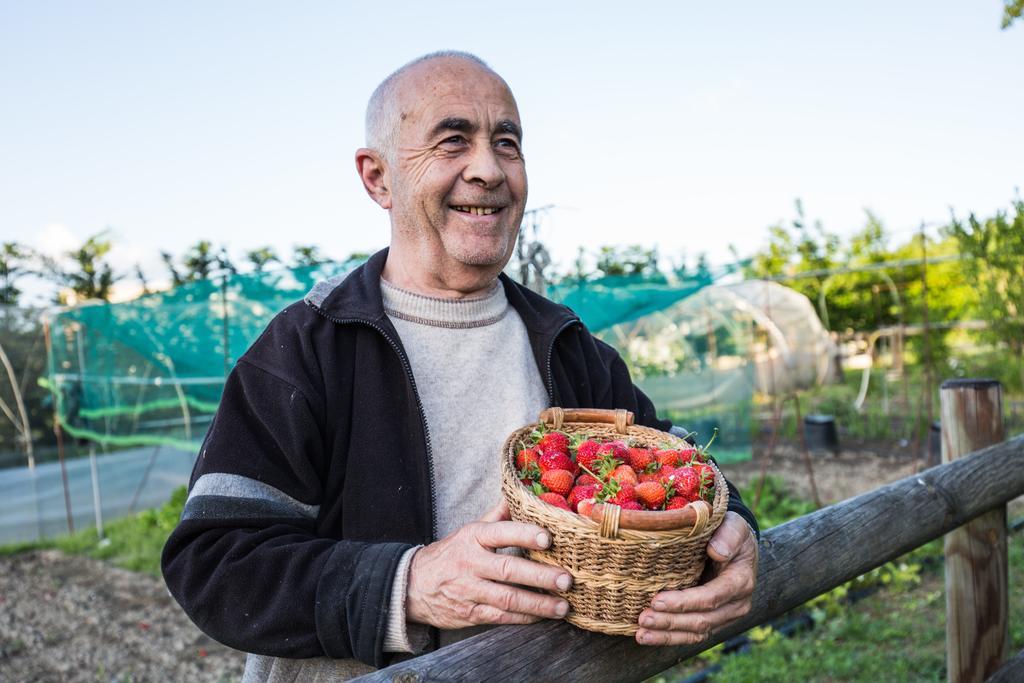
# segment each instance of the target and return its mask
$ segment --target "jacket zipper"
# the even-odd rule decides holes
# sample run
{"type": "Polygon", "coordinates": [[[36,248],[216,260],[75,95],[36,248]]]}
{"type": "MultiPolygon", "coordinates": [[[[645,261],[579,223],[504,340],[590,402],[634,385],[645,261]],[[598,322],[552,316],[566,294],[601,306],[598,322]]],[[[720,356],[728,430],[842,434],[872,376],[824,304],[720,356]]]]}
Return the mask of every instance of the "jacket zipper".
{"type": "Polygon", "coordinates": [[[555,344],[559,336],[566,330],[579,322],[578,317],[565,322],[555,333],[551,338],[550,344],[548,348],[545,362],[547,374],[547,386],[550,402],[553,407],[557,402],[554,390],[553,372],[551,363],[555,344]]]}
{"type": "Polygon", "coordinates": [[[324,312],[319,307],[313,307],[320,315],[337,324],[363,324],[378,332],[389,344],[400,358],[408,380],[412,388],[414,397],[421,420],[424,434],[429,478],[428,486],[430,498],[431,537],[427,542],[432,542],[438,539],[435,485],[435,476],[430,433],[423,407],[409,361],[400,347],[391,337],[384,328],[367,320],[355,318],[343,319],[332,316],[324,312]]]}

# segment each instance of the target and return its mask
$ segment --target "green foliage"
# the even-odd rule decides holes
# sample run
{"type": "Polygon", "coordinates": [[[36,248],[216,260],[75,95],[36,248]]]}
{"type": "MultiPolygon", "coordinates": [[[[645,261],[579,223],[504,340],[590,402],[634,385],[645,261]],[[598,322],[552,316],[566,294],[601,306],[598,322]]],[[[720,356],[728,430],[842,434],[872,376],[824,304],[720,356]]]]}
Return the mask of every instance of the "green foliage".
{"type": "Polygon", "coordinates": [[[15,285],[20,278],[33,272],[28,265],[31,254],[28,248],[15,242],[5,242],[0,245],[0,305],[16,305],[22,290],[15,285]]]}
{"type": "Polygon", "coordinates": [[[966,256],[963,267],[977,294],[975,309],[989,325],[983,336],[1010,349],[1017,359],[1024,378],[1024,201],[1018,198],[1013,204],[1014,213],[1012,217],[1001,211],[991,218],[979,221],[972,213],[965,223],[953,218],[948,231],[956,240],[961,252],[966,256]]]}
{"type": "Polygon", "coordinates": [[[1024,0],[1004,0],[1004,9],[1001,24],[1002,29],[1007,29],[1013,22],[1021,17],[1024,13],[1024,0]]]}
{"type": "Polygon", "coordinates": [[[101,542],[94,527],[73,534],[35,542],[0,546],[0,554],[12,554],[36,549],[53,548],[69,554],[80,554],[107,561],[129,570],[144,572],[159,576],[160,555],[168,537],[180,518],[187,495],[186,487],[179,487],[172,495],[169,501],[159,508],[142,511],[135,515],[112,520],[104,526],[105,539],[101,542]]]}
{"type": "Polygon", "coordinates": [[[259,273],[263,271],[269,263],[276,262],[280,262],[280,259],[272,248],[268,246],[264,246],[253,250],[247,251],[246,256],[247,260],[253,265],[255,272],[259,273]]]}
{"type": "Polygon", "coordinates": [[[318,247],[314,245],[296,245],[293,247],[292,262],[293,267],[310,267],[322,264],[329,260],[323,255],[318,247]]]}
{"type": "Polygon", "coordinates": [[[650,276],[658,274],[658,254],[656,248],[647,249],[638,244],[623,247],[604,246],[600,248],[597,258],[596,270],[603,276],[639,275],[650,276]]]}
{"type": "Polygon", "coordinates": [[[89,237],[80,247],[64,253],[60,258],[43,255],[38,256],[42,267],[42,275],[53,282],[60,288],[55,298],[55,302],[63,305],[71,302],[70,291],[76,300],[109,300],[113,285],[117,279],[110,265],[105,260],[113,244],[105,231],[89,237]]]}
{"type": "MultiPolygon", "coordinates": [[[[762,532],[766,530],[812,512],[816,509],[813,503],[794,496],[781,478],[774,476],[767,476],[762,490],[760,502],[754,511],[762,532]]],[[[742,496],[747,505],[753,507],[757,496],[757,481],[741,489],[742,496]]]]}

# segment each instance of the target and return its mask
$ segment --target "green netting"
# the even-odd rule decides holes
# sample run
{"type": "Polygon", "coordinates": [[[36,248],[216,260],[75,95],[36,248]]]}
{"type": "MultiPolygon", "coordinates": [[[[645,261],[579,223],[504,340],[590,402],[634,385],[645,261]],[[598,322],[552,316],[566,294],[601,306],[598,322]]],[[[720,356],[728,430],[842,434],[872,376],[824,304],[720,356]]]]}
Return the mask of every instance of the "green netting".
{"type": "Polygon", "coordinates": [[[118,447],[167,444],[191,450],[197,448],[217,406],[225,378],[233,364],[279,310],[302,297],[317,281],[347,272],[361,262],[357,261],[243,275],[229,274],[214,279],[189,283],[165,292],[148,294],[126,303],[85,305],[62,311],[51,319],[48,374],[41,382],[53,392],[62,427],[74,437],[118,447]]]}
{"type": "Polygon", "coordinates": [[[670,282],[663,276],[648,277],[635,275],[623,276],[607,276],[597,279],[567,281],[551,286],[547,292],[551,298],[572,308],[593,331],[600,331],[620,323],[630,321],[665,308],[693,294],[713,282],[714,278],[709,272],[670,282]]]}
{"type": "MultiPolygon", "coordinates": [[[[227,375],[236,359],[247,349],[277,311],[302,297],[318,280],[348,272],[362,261],[357,260],[344,263],[243,275],[232,274],[187,284],[169,291],[149,294],[126,303],[85,305],[60,312],[51,319],[48,374],[40,383],[52,391],[62,427],[74,437],[116,447],[166,444],[192,450],[197,448],[215,411],[227,375]]],[[[593,330],[601,330],[660,311],[704,288],[715,279],[710,273],[687,278],[624,276],[562,283],[552,286],[547,295],[572,307],[593,330]]]]}

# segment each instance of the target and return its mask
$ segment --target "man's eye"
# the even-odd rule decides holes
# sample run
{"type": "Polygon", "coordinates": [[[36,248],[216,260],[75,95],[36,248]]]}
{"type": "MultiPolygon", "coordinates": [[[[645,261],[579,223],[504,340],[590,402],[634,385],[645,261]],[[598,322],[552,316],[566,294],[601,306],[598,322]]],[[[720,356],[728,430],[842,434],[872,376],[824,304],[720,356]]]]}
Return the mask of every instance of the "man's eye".
{"type": "Polygon", "coordinates": [[[500,139],[496,141],[495,145],[499,148],[510,151],[518,151],[519,147],[518,143],[514,140],[510,139],[500,139]]]}
{"type": "Polygon", "coordinates": [[[451,145],[456,145],[461,144],[465,142],[464,138],[461,136],[452,136],[442,141],[442,144],[451,145]]]}

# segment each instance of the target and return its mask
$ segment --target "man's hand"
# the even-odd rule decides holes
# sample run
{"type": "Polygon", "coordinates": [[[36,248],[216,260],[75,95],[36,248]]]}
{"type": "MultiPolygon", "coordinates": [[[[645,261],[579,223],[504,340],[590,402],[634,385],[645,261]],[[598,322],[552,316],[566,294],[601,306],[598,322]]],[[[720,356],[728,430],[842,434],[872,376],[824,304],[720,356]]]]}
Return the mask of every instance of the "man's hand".
{"type": "Polygon", "coordinates": [[[515,556],[494,553],[494,549],[513,546],[531,549],[545,549],[551,544],[550,533],[535,525],[509,521],[507,504],[503,502],[478,521],[465,526],[441,540],[424,547],[415,553],[410,566],[406,602],[407,619],[412,622],[429,624],[446,630],[480,624],[529,624],[544,618],[562,618],[568,613],[569,605],[565,600],[511,585],[517,584],[550,590],[566,591],[570,586],[573,577],[564,570],[515,556]]]}
{"type": "Polygon", "coordinates": [[[715,576],[705,584],[684,590],[664,591],[654,596],[651,608],[646,609],[639,615],[636,639],[638,643],[649,645],[670,645],[693,644],[706,640],[712,633],[749,612],[756,577],[758,553],[755,537],[746,521],[735,512],[727,512],[722,523],[713,536],[708,547],[708,553],[715,576]]]}

